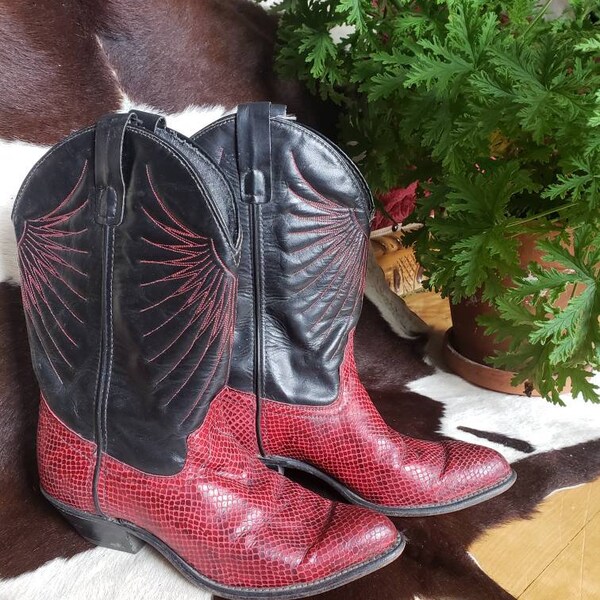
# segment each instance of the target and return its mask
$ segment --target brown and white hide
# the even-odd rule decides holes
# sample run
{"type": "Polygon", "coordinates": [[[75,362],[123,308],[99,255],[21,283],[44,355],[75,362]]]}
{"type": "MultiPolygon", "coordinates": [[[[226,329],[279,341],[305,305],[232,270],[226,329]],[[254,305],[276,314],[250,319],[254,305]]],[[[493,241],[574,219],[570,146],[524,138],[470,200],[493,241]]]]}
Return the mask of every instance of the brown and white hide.
{"type": "MultiPolygon", "coordinates": [[[[193,587],[149,547],[134,556],[87,545],[41,497],[37,480],[34,446],[38,393],[30,363],[18,281],[15,240],[10,217],[14,198],[24,177],[48,146],[110,111],[139,107],[168,114],[168,124],[188,136],[244,101],[261,100],[283,102],[305,122],[314,123],[313,114],[323,115],[295,84],[280,82],[273,70],[275,23],[260,7],[244,0],[0,0],[0,282],[0,338],[0,600],[205,600],[207,594],[193,587]]],[[[367,302],[355,337],[359,370],[374,400],[390,425],[405,433],[433,439],[446,436],[489,445],[505,453],[518,473],[518,481],[507,493],[483,505],[445,516],[395,521],[410,540],[399,561],[372,575],[321,597],[325,600],[443,600],[508,600],[512,597],[482,572],[467,552],[470,543],[489,527],[512,519],[529,517],[544,497],[558,488],[581,484],[600,475],[599,408],[573,401],[567,410],[545,404],[542,400],[510,397],[478,389],[437,367],[424,355],[423,342],[400,339],[418,332],[422,324],[407,317],[406,309],[386,292],[375,264],[370,264],[368,296],[376,302],[386,320],[367,302]]]]}

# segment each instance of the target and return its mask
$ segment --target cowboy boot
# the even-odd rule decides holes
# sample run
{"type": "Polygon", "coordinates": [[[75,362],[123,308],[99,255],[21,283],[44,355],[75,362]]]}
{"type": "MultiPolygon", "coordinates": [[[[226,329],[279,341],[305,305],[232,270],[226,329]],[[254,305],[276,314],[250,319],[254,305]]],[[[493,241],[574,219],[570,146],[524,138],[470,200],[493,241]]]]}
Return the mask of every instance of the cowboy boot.
{"type": "Polygon", "coordinates": [[[34,367],[42,392],[38,436],[38,457],[41,489],[50,502],[92,543],[134,553],[146,542],[162,553],[190,580],[226,598],[302,597],[331,589],[383,566],[399,555],[404,543],[390,521],[369,511],[330,502],[274,473],[237,441],[230,428],[231,391],[226,387],[236,311],[237,269],[241,237],[236,208],[229,185],[211,160],[151,114],[105,116],[96,126],[81,130],[50,150],[29,175],[17,199],[13,215],[18,241],[23,300],[34,367]]]}
{"type": "Polygon", "coordinates": [[[236,430],[244,444],[260,454],[268,465],[296,468],[320,477],[352,502],[393,516],[430,515],[455,511],[489,499],[510,487],[516,478],[508,463],[492,449],[456,441],[431,442],[409,438],[388,427],[377,411],[358,377],[353,354],[353,335],[361,310],[373,201],[365,182],[351,160],[321,135],[287,117],[283,106],[260,103],[240,106],[237,113],[213,123],[191,139],[218,162],[235,190],[244,236],[239,274],[238,313],[229,386],[238,392],[232,403],[238,423],[236,430]]]}

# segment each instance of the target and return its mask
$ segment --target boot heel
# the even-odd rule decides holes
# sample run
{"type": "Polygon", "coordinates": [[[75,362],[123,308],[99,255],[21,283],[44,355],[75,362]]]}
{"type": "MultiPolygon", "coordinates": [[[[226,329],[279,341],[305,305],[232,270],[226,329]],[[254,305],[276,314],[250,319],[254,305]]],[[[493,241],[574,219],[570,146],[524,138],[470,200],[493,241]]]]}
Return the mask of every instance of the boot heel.
{"type": "Polygon", "coordinates": [[[99,517],[91,516],[76,516],[64,511],[60,511],[62,515],[73,527],[81,536],[93,544],[100,546],[134,554],[138,552],[143,546],[144,542],[132,534],[122,526],[99,517]]]}

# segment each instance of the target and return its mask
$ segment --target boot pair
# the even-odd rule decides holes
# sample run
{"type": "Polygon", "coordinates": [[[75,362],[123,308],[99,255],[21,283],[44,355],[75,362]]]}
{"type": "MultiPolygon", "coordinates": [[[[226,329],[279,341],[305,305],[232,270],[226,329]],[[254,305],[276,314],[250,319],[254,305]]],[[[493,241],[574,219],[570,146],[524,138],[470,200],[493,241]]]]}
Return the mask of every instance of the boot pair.
{"type": "Polygon", "coordinates": [[[352,355],[352,335],[360,311],[372,202],[364,181],[348,158],[318,134],[286,117],[284,107],[261,103],[245,106],[195,136],[195,143],[166,128],[162,118],[140,112],[108,116],[56,145],[34,168],[19,193],[13,215],[17,235],[23,300],[34,367],[41,389],[38,452],[41,491],[90,542],[134,553],[146,542],[164,554],[187,578],[217,594],[231,598],[296,598],[321,593],[376,570],[400,556],[405,542],[388,519],[357,504],[388,514],[436,514],[469,506],[500,493],[515,480],[508,464],[493,451],[457,442],[427,443],[399,435],[384,424],[359,381],[352,355]],[[264,466],[303,468],[337,487],[354,505],[327,501],[264,466]]]}

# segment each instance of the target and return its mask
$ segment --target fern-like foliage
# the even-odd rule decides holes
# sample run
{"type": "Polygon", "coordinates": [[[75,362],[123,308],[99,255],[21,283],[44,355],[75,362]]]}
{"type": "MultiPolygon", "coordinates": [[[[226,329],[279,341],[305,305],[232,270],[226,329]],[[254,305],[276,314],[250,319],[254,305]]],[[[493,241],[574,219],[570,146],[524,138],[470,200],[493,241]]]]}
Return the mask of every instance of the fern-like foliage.
{"type": "Polygon", "coordinates": [[[596,0],[571,0],[561,13],[550,0],[282,0],[275,9],[280,16],[278,67],[282,75],[303,81],[317,95],[340,105],[339,137],[365,174],[376,195],[394,187],[421,180],[421,195],[413,219],[426,225],[411,237],[430,286],[455,301],[477,293],[497,308],[498,320],[487,322],[489,332],[511,340],[510,351],[494,358],[494,363],[517,372],[519,381],[526,381],[555,403],[567,382],[588,400],[600,401],[599,393],[589,382],[589,370],[597,368],[600,346],[597,253],[600,224],[600,1],[596,0]],[[520,265],[519,246],[523,235],[540,235],[539,249],[552,263],[550,267],[520,265]]]}
{"type": "Polygon", "coordinates": [[[528,380],[545,396],[555,403],[562,404],[560,393],[569,381],[573,394],[580,394],[588,401],[598,401],[598,387],[589,381],[593,371],[600,369],[600,322],[600,233],[595,225],[586,224],[579,227],[566,240],[560,237],[540,241],[537,246],[544,254],[543,258],[555,266],[545,268],[538,264],[529,264],[527,276],[515,278],[515,287],[507,289],[495,302],[499,315],[482,318],[489,333],[510,341],[508,351],[494,358],[493,364],[517,372],[515,383],[528,380]]]}

